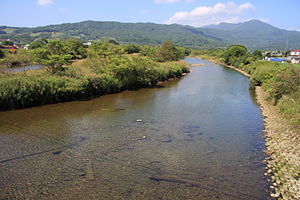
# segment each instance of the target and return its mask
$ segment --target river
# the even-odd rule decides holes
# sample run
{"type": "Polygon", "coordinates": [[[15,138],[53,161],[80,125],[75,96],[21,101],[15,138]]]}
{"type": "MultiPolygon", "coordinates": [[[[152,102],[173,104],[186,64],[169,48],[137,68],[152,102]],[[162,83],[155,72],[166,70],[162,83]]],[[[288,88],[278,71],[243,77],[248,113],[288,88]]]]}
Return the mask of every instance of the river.
{"type": "Polygon", "coordinates": [[[185,58],[191,64],[203,63],[203,66],[192,68],[192,72],[183,78],[166,82],[161,87],[141,89],[136,91],[126,91],[116,94],[102,96],[91,100],[63,103],[0,113],[0,199],[154,199],[234,199],[238,200],[247,199],[268,199],[268,182],[263,175],[265,171],[264,157],[263,120],[252,92],[249,88],[248,78],[231,69],[219,66],[197,58],[185,58]]]}

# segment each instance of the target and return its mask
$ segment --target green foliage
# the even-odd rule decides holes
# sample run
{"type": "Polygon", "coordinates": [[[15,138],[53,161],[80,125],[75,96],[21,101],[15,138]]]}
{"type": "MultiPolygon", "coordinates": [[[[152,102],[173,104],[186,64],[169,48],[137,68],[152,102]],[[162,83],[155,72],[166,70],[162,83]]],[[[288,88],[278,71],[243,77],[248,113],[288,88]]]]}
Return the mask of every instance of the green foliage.
{"type": "Polygon", "coordinates": [[[260,60],[263,59],[263,55],[261,51],[257,50],[255,50],[252,54],[254,57],[260,60]]]}
{"type": "Polygon", "coordinates": [[[58,40],[50,40],[45,46],[45,48],[50,55],[59,55],[66,54],[66,50],[62,41],[58,40]]]}
{"type": "Polygon", "coordinates": [[[228,47],[224,53],[223,56],[225,64],[237,66],[238,65],[241,63],[241,58],[245,59],[242,56],[246,55],[247,51],[247,48],[245,46],[241,45],[232,45],[228,47]]]}
{"type": "Polygon", "coordinates": [[[262,62],[258,62],[251,65],[256,67],[255,68],[255,69],[251,75],[251,76],[250,80],[251,84],[261,86],[261,85],[266,86],[266,84],[276,76],[280,71],[284,70],[285,66],[280,63],[276,63],[265,61],[260,61],[262,62]]]}
{"type": "Polygon", "coordinates": [[[109,37],[116,38],[122,44],[126,44],[133,43],[141,45],[159,45],[166,40],[172,40],[175,45],[195,49],[205,49],[223,47],[237,43],[245,45],[250,49],[257,49],[272,50],[279,49],[284,50],[288,39],[290,48],[299,48],[300,44],[300,34],[295,31],[288,31],[277,28],[265,23],[256,20],[252,20],[244,23],[232,24],[223,23],[217,26],[204,28],[198,28],[174,24],[172,25],[167,25],[148,23],[130,23],[108,22],[86,21],[78,23],[70,23],[64,24],[30,28],[7,27],[7,26],[0,27],[0,39],[11,39],[20,42],[31,42],[37,39],[42,38],[52,39],[56,38],[64,40],[65,38],[75,37],[82,41],[91,41],[109,37]],[[5,33],[8,28],[14,31],[11,33],[5,33]]]}
{"type": "Polygon", "coordinates": [[[73,39],[69,39],[65,41],[64,40],[63,45],[64,45],[66,54],[68,54],[72,56],[72,59],[78,59],[85,58],[87,57],[87,53],[86,49],[85,49],[83,44],[77,40],[73,39]]]}
{"type": "Polygon", "coordinates": [[[155,46],[143,46],[141,49],[140,53],[142,56],[146,56],[154,58],[155,56],[156,58],[156,52],[157,52],[159,47],[155,46]]]}
{"type": "Polygon", "coordinates": [[[292,124],[300,126],[300,92],[299,87],[298,85],[298,90],[294,93],[290,95],[286,95],[281,98],[278,102],[278,106],[281,111],[282,112],[286,115],[290,117],[291,119],[292,124]]]}
{"type": "Polygon", "coordinates": [[[14,42],[12,41],[7,41],[9,40],[5,41],[2,41],[1,44],[4,45],[13,46],[14,44],[14,42]]]}
{"type": "Polygon", "coordinates": [[[33,56],[34,58],[33,52],[29,50],[19,49],[16,54],[7,53],[1,63],[2,64],[9,68],[18,66],[22,66],[34,64],[34,61],[33,56]]]}
{"type": "Polygon", "coordinates": [[[176,61],[181,59],[185,57],[185,50],[181,48],[180,49],[174,46],[172,42],[173,41],[165,41],[162,45],[160,49],[156,52],[156,56],[158,60],[158,61],[162,62],[169,61],[176,61]]]}
{"type": "Polygon", "coordinates": [[[61,70],[62,70],[62,66],[69,63],[69,62],[72,57],[72,55],[68,54],[66,48],[64,47],[64,43],[59,40],[51,40],[43,47],[45,48],[38,48],[34,49],[34,60],[39,63],[46,66],[49,72],[53,74],[61,70]]]}
{"type": "Polygon", "coordinates": [[[141,47],[138,45],[133,44],[129,44],[124,46],[124,51],[129,54],[138,53],[141,51],[141,47]]]}
{"type": "Polygon", "coordinates": [[[36,40],[31,43],[29,47],[29,49],[33,49],[40,48],[44,47],[48,42],[47,39],[43,38],[36,40]]]}
{"type": "Polygon", "coordinates": [[[147,56],[155,60],[156,61],[162,62],[171,61],[177,61],[184,58],[184,57],[189,55],[190,51],[190,50],[180,47],[175,47],[171,41],[165,41],[162,45],[161,47],[153,46],[145,46],[141,49],[140,54],[143,56],[147,56]]]}
{"type": "MultiPolygon", "coordinates": [[[[185,72],[189,71],[187,64],[179,62],[178,63],[170,62],[158,63],[147,57],[111,55],[105,58],[89,58],[80,62],[75,62],[71,65],[64,66],[63,69],[50,74],[40,71],[39,73],[34,71],[26,73],[3,75],[0,80],[0,109],[4,110],[9,109],[21,108],[58,102],[68,101],[78,99],[117,92],[126,89],[136,89],[142,87],[154,86],[159,81],[167,80],[168,78],[179,77],[185,72]]],[[[45,64],[51,66],[55,66],[59,63],[63,63],[65,59],[56,54],[49,55],[46,49],[37,48],[35,49],[41,57],[45,57],[45,64]]]]}
{"type": "Polygon", "coordinates": [[[109,42],[96,42],[92,44],[90,48],[91,50],[90,54],[88,55],[91,57],[96,57],[105,58],[109,56],[120,55],[121,55],[124,53],[124,49],[119,45],[116,45],[109,42]]]}
{"type": "Polygon", "coordinates": [[[269,91],[270,97],[274,99],[276,103],[277,103],[279,99],[286,95],[290,95],[296,93],[299,89],[300,91],[300,69],[296,68],[292,66],[287,66],[284,68],[285,69],[280,71],[280,73],[277,72],[274,77],[275,78],[270,79],[270,82],[268,82],[269,91]]]}
{"type": "Polygon", "coordinates": [[[5,56],[4,52],[0,49],[0,58],[3,58],[5,56]]]}

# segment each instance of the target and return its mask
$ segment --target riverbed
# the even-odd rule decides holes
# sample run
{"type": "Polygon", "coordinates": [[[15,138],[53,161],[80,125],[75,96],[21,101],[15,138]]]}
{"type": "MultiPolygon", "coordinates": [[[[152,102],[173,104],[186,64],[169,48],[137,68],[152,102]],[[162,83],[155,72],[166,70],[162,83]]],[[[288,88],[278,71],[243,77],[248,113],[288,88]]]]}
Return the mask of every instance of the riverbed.
{"type": "Polygon", "coordinates": [[[135,91],[126,91],[116,94],[102,96],[93,100],[63,103],[0,113],[0,199],[159,199],[268,199],[268,183],[264,176],[265,168],[264,159],[263,120],[254,96],[254,91],[250,90],[248,78],[233,70],[196,58],[187,58],[186,61],[191,64],[204,64],[201,66],[192,68],[192,72],[183,78],[167,82],[156,88],[148,88],[135,91]]]}

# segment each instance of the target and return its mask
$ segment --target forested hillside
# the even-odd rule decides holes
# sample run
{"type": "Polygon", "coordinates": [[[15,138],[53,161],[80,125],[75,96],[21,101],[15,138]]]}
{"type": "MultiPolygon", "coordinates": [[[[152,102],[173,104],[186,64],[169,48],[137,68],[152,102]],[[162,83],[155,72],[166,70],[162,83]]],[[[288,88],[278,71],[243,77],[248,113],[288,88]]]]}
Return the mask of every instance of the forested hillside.
{"type": "Polygon", "coordinates": [[[66,39],[72,37],[76,38],[82,41],[89,41],[98,40],[102,38],[114,38],[122,44],[132,43],[146,45],[158,45],[167,40],[172,40],[175,45],[191,48],[196,48],[203,49],[228,46],[230,44],[241,44],[245,45],[250,49],[284,50],[287,46],[288,49],[295,48],[299,48],[300,44],[300,32],[283,30],[257,20],[252,20],[238,24],[232,24],[222,23],[222,24],[199,28],[174,24],[170,25],[147,23],[131,23],[109,22],[87,21],[76,23],[70,23],[37,27],[33,28],[28,28],[0,26],[0,39],[11,39],[23,43],[30,42],[39,38],[56,39],[66,39]]]}

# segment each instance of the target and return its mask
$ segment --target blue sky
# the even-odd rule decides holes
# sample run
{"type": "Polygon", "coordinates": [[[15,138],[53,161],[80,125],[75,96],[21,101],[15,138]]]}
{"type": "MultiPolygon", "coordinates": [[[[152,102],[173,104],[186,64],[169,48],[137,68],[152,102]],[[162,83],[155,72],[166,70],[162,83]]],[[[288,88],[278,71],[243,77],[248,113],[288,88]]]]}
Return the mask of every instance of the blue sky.
{"type": "Polygon", "coordinates": [[[74,22],[78,22],[87,20],[106,21],[134,22],[175,23],[196,26],[204,26],[210,24],[216,24],[222,22],[241,22],[251,19],[259,19],[277,27],[292,30],[300,30],[300,0],[142,0],[107,0],[109,1],[101,0],[1,0],[0,25],[19,26],[31,27],[36,26],[74,22]]]}

